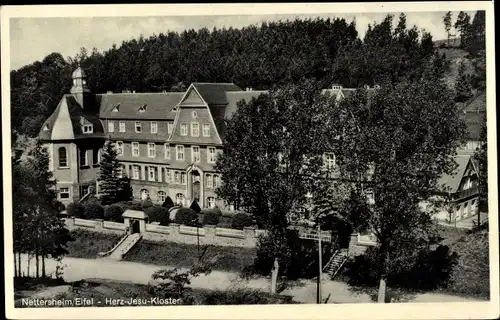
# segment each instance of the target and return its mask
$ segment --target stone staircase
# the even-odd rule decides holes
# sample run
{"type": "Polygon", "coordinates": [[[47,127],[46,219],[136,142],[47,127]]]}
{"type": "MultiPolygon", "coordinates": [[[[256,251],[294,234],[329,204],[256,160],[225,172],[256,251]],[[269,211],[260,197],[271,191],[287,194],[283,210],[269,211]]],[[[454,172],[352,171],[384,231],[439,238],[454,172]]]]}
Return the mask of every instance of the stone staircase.
{"type": "Polygon", "coordinates": [[[337,250],[329,261],[325,266],[323,269],[323,273],[330,275],[331,279],[335,279],[334,278],[341,269],[347,260],[349,256],[349,252],[347,248],[343,248],[338,250],[337,250]]]}
{"type": "Polygon", "coordinates": [[[109,258],[116,260],[121,260],[125,255],[142,237],[139,233],[135,233],[130,235],[129,235],[110,253],[109,258]]]}

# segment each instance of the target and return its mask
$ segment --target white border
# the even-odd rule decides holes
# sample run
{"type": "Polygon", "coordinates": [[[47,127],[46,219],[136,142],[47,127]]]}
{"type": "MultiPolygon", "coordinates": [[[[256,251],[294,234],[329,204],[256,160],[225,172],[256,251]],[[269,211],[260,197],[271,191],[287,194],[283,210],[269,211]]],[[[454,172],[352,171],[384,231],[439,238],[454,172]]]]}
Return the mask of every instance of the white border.
{"type": "Polygon", "coordinates": [[[2,106],[4,194],[5,251],[4,258],[6,262],[5,295],[6,312],[7,318],[40,319],[102,319],[106,318],[119,319],[150,319],[154,318],[177,319],[321,319],[448,319],[497,318],[500,314],[499,291],[498,208],[496,130],[494,23],[493,2],[450,2],[371,3],[234,4],[145,5],[31,6],[6,6],[1,8],[2,98],[2,106]],[[10,57],[9,18],[16,17],[92,17],[115,16],[179,16],[202,15],[302,14],[376,12],[402,12],[445,11],[462,11],[486,10],[487,62],[487,89],[488,137],[489,185],[490,239],[490,284],[491,298],[490,302],[446,303],[360,304],[255,306],[143,307],[99,308],[59,308],[15,309],[13,296],[13,270],[12,236],[12,203],[7,200],[11,198],[11,181],[10,86],[10,57]]]}

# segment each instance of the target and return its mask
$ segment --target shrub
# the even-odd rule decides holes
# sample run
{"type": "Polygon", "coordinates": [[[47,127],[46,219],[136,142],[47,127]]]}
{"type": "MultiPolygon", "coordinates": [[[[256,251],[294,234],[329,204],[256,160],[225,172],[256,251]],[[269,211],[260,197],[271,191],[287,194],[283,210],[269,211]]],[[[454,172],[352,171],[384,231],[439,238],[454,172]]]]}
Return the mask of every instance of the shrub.
{"type": "Polygon", "coordinates": [[[253,221],[252,221],[251,217],[246,214],[242,213],[237,213],[232,219],[232,228],[237,229],[242,229],[245,227],[249,227],[253,225],[253,221]]]}
{"type": "Polygon", "coordinates": [[[105,209],[104,218],[105,220],[117,222],[123,222],[122,214],[124,213],[124,209],[120,206],[115,204],[112,204],[105,209]]]}
{"type": "Polygon", "coordinates": [[[73,202],[73,203],[68,204],[67,209],[67,214],[70,216],[78,218],[85,218],[85,208],[81,203],[77,202],[73,202]]]}
{"type": "Polygon", "coordinates": [[[184,225],[189,226],[196,226],[198,222],[198,217],[195,211],[189,208],[179,208],[175,216],[175,223],[184,225]]]}
{"type": "Polygon", "coordinates": [[[203,225],[217,225],[219,222],[219,216],[216,212],[210,211],[203,214],[203,225]]]}
{"type": "Polygon", "coordinates": [[[169,208],[173,207],[174,205],[174,203],[172,199],[171,199],[168,195],[162,205],[162,207],[169,208]]]}
{"type": "Polygon", "coordinates": [[[201,212],[201,209],[196,200],[194,200],[191,205],[190,207],[194,212],[199,213],[201,212]]]}
{"type": "Polygon", "coordinates": [[[53,203],[54,208],[56,209],[58,213],[60,213],[66,209],[65,205],[60,201],[56,200],[53,203]]]}
{"type": "Polygon", "coordinates": [[[160,225],[162,225],[167,226],[170,222],[168,209],[164,207],[160,207],[154,206],[146,209],[145,212],[151,221],[155,221],[160,223],[160,225]]]}
{"type": "Polygon", "coordinates": [[[263,304],[285,304],[294,303],[291,297],[289,296],[276,295],[274,296],[255,289],[237,288],[224,291],[220,290],[215,290],[204,293],[202,305],[240,305],[263,304]]]}
{"type": "Polygon", "coordinates": [[[98,203],[94,202],[91,202],[84,207],[84,216],[88,219],[104,219],[104,210],[103,206],[98,203]]]}
{"type": "Polygon", "coordinates": [[[213,208],[210,208],[201,210],[201,212],[199,213],[205,214],[209,212],[215,213],[217,216],[221,217],[223,215],[221,210],[217,207],[213,208]]]}
{"type": "Polygon", "coordinates": [[[154,206],[154,205],[149,197],[147,198],[146,199],[142,201],[141,208],[140,210],[146,210],[146,209],[154,206]]]}

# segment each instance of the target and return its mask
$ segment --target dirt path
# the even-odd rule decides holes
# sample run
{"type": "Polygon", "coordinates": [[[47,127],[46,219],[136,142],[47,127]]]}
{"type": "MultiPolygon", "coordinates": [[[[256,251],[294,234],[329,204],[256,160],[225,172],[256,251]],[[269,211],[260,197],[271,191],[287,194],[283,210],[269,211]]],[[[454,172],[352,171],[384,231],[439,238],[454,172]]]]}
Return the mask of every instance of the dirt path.
{"type": "MultiPolygon", "coordinates": [[[[98,278],[142,284],[148,284],[153,273],[158,270],[173,267],[169,266],[164,267],[133,262],[119,261],[108,259],[83,259],[67,257],[62,260],[64,279],[69,282],[91,278],[98,278]]],[[[218,290],[226,290],[230,288],[248,288],[270,291],[270,280],[265,278],[243,280],[235,273],[219,271],[213,271],[208,275],[202,275],[193,279],[191,285],[194,288],[218,290]]],[[[332,281],[324,281],[322,287],[323,300],[330,296],[328,303],[369,303],[373,302],[369,295],[365,293],[357,293],[350,290],[348,285],[342,282],[332,281]]],[[[306,303],[316,303],[316,281],[304,280],[299,285],[286,289],[281,293],[293,297],[295,301],[306,303]]],[[[449,295],[430,293],[416,295],[411,302],[460,302],[481,301],[449,295]]],[[[46,260],[46,269],[48,274],[55,272],[57,264],[55,260],[46,260]]],[[[22,265],[27,266],[27,256],[22,256],[22,265]]],[[[30,269],[35,270],[35,263],[32,259],[30,269]]]]}

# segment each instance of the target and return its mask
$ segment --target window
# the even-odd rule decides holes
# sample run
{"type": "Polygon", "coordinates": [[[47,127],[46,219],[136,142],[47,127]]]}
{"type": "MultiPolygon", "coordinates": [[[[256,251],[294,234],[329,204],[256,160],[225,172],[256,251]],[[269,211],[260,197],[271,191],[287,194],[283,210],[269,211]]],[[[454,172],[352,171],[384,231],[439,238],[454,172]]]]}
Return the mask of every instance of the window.
{"type": "Polygon", "coordinates": [[[210,137],[210,125],[208,124],[203,124],[203,137],[210,137]]]}
{"type": "Polygon", "coordinates": [[[156,148],[155,143],[148,143],[148,157],[153,158],[157,157],[156,156],[156,148]]]}
{"type": "Polygon", "coordinates": [[[171,134],[173,130],[173,123],[169,122],[167,125],[168,134],[171,134]]]}
{"type": "Polygon", "coordinates": [[[371,205],[375,204],[375,201],[374,194],[373,190],[369,189],[367,189],[366,191],[365,189],[366,200],[367,198],[367,203],[371,205]]]}
{"type": "Polygon", "coordinates": [[[208,163],[215,163],[216,154],[216,150],[215,147],[208,147],[208,151],[207,160],[208,163]]]}
{"type": "Polygon", "coordinates": [[[83,133],[92,133],[93,131],[93,126],[91,125],[84,125],[83,128],[83,133]]]}
{"type": "Polygon", "coordinates": [[[199,123],[195,122],[194,122],[192,123],[191,124],[191,136],[195,137],[199,137],[199,123]]]}
{"type": "Polygon", "coordinates": [[[49,129],[48,125],[44,125],[43,127],[43,131],[48,131],[49,129]]]}
{"type": "Polygon", "coordinates": [[[213,177],[214,181],[213,186],[214,188],[218,188],[220,185],[220,177],[218,175],[214,175],[213,177]]]}
{"type": "Polygon", "coordinates": [[[158,191],[157,195],[158,201],[163,203],[165,201],[166,197],[166,193],[163,191],[158,191]]]}
{"type": "Polygon", "coordinates": [[[325,165],[326,169],[330,170],[334,169],[335,165],[335,155],[332,153],[326,153],[324,156],[325,165]]]}
{"type": "Polygon", "coordinates": [[[181,184],[185,185],[187,180],[186,179],[187,176],[185,172],[182,172],[181,175],[181,184]]]}
{"type": "Polygon", "coordinates": [[[215,198],[213,197],[208,197],[207,199],[207,203],[209,208],[214,208],[215,206],[215,198]]]}
{"type": "Polygon", "coordinates": [[[69,199],[70,197],[69,188],[65,187],[63,188],[59,188],[59,195],[60,199],[69,199]]]}
{"type": "Polygon", "coordinates": [[[175,183],[178,183],[179,185],[180,181],[180,173],[179,171],[175,171],[174,175],[174,179],[175,183]]]}
{"type": "Polygon", "coordinates": [[[168,144],[164,144],[164,155],[165,159],[169,159],[168,160],[171,158],[170,153],[170,145],[168,144]]]}
{"type": "Polygon", "coordinates": [[[146,110],[146,105],[142,105],[139,109],[138,111],[141,113],[145,112],[146,110]]]}
{"type": "Polygon", "coordinates": [[[176,148],[176,159],[179,160],[184,160],[184,146],[182,145],[177,145],[176,148]]]}
{"type": "Polygon", "coordinates": [[[470,177],[466,177],[464,182],[463,189],[463,190],[467,190],[471,188],[472,186],[472,182],[470,177]]]}
{"type": "Polygon", "coordinates": [[[95,165],[99,163],[99,151],[98,149],[94,149],[93,152],[93,157],[92,164],[95,165]]]}
{"type": "Polygon", "coordinates": [[[132,179],[136,179],[136,180],[140,179],[140,167],[138,165],[134,165],[133,167],[132,174],[132,179]]]}
{"type": "Polygon", "coordinates": [[[119,132],[123,132],[122,133],[126,132],[126,128],[125,123],[124,121],[119,121],[119,132]]]}
{"type": "Polygon", "coordinates": [[[116,104],[116,106],[115,104],[112,110],[112,112],[119,112],[119,108],[120,104],[116,104]]]}
{"type": "Polygon", "coordinates": [[[149,166],[151,167],[148,167],[148,179],[149,181],[153,181],[157,180],[155,178],[156,175],[155,174],[156,169],[157,168],[149,166]]]}
{"type": "Polygon", "coordinates": [[[117,141],[116,146],[117,151],[117,155],[120,156],[124,154],[124,146],[122,141],[117,141]]]}
{"type": "Polygon", "coordinates": [[[149,190],[146,189],[142,189],[141,192],[141,199],[144,200],[148,199],[149,197],[149,190]]]}
{"type": "Polygon", "coordinates": [[[89,166],[88,165],[87,150],[80,150],[80,165],[81,167],[85,166],[89,166]]]}
{"type": "Polygon", "coordinates": [[[124,177],[125,171],[125,167],[124,165],[120,165],[118,170],[118,174],[117,175],[119,179],[120,177],[120,179],[124,177]]]}
{"type": "Polygon", "coordinates": [[[142,131],[142,126],[140,121],[136,121],[135,124],[135,132],[137,133],[141,133],[142,131]]]}
{"type": "Polygon", "coordinates": [[[59,159],[59,167],[68,167],[67,154],[66,149],[65,147],[61,147],[58,149],[59,159]]]}
{"type": "Polygon", "coordinates": [[[157,134],[158,130],[158,126],[156,121],[151,121],[151,133],[153,134],[157,134]]]}
{"type": "Polygon", "coordinates": [[[213,178],[211,174],[206,174],[206,186],[210,188],[214,187],[213,186],[213,178]]]}
{"type": "Polygon", "coordinates": [[[132,155],[136,157],[140,156],[139,145],[139,143],[137,142],[132,142],[132,155]]]}
{"type": "Polygon", "coordinates": [[[199,146],[192,146],[192,160],[195,164],[196,163],[200,162],[200,150],[199,146]]]}
{"type": "Polygon", "coordinates": [[[184,195],[182,193],[178,193],[176,196],[176,203],[179,205],[184,205],[184,195]]]}
{"type": "Polygon", "coordinates": [[[193,118],[197,118],[198,115],[196,111],[192,111],[192,116],[193,118]]]}
{"type": "Polygon", "coordinates": [[[183,136],[187,136],[187,124],[185,123],[181,123],[180,128],[180,135],[183,136]]]}
{"type": "Polygon", "coordinates": [[[98,162],[99,164],[102,160],[102,149],[101,147],[98,151],[98,162]]]}
{"type": "Polygon", "coordinates": [[[464,209],[463,211],[466,216],[467,216],[469,215],[469,211],[468,202],[465,202],[464,205],[464,209]]]}
{"type": "Polygon", "coordinates": [[[114,122],[112,121],[108,121],[108,132],[114,132],[114,122]]]}
{"type": "Polygon", "coordinates": [[[169,169],[165,169],[165,182],[170,183],[171,181],[171,176],[170,171],[169,169]]]}

